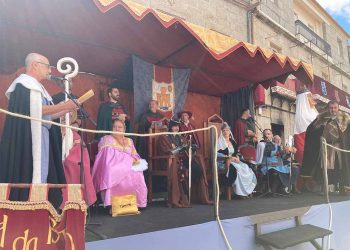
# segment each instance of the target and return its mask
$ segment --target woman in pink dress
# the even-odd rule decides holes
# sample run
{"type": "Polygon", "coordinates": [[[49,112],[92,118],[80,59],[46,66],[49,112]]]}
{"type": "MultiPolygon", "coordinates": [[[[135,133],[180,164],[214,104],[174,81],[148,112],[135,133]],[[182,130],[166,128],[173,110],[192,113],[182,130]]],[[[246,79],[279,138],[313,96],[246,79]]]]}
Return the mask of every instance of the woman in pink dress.
{"type": "MultiPolygon", "coordinates": [[[[137,205],[140,209],[146,207],[147,203],[147,189],[142,171],[136,171],[132,169],[132,165],[137,165],[141,159],[134,146],[132,139],[128,138],[123,135],[115,134],[102,137],[99,143],[99,151],[96,157],[92,173],[93,181],[96,191],[101,193],[101,196],[105,206],[111,206],[111,196],[118,196],[135,194],[137,199],[137,205]]],[[[125,124],[119,120],[115,120],[113,124],[113,131],[121,132],[125,132],[125,124]]]]}

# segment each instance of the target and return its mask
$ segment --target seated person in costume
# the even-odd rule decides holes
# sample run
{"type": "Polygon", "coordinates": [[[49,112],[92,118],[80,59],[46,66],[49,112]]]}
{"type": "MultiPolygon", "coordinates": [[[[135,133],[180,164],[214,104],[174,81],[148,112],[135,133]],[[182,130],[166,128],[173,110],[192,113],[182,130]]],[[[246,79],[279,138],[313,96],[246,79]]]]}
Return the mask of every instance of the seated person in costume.
{"type": "MultiPolygon", "coordinates": [[[[83,143],[83,170],[84,178],[83,183],[81,182],[80,175],[81,167],[80,169],[81,155],[81,138],[78,132],[74,130],[67,128],[62,128],[62,134],[63,136],[67,135],[71,133],[72,135],[65,137],[71,139],[71,143],[69,147],[64,151],[67,151],[67,155],[63,161],[65,177],[66,177],[67,184],[82,184],[84,185],[83,194],[86,204],[91,205],[96,202],[96,193],[93,185],[90,166],[90,160],[88,151],[86,147],[85,143],[83,143]],[[71,132],[66,133],[69,129],[71,132]]],[[[71,126],[80,127],[81,121],[78,116],[78,112],[71,112],[70,116],[70,120],[71,126]]],[[[67,193],[63,191],[64,201],[68,200],[67,199],[67,193]]],[[[61,121],[64,123],[64,120],[61,121]]]]}
{"type": "MultiPolygon", "coordinates": [[[[184,143],[180,135],[162,135],[158,141],[157,150],[160,155],[172,155],[176,156],[173,160],[169,169],[168,178],[168,204],[170,207],[179,208],[188,207],[189,205],[188,195],[189,191],[188,173],[189,167],[189,150],[188,145],[184,143]]],[[[213,204],[209,199],[208,186],[203,160],[202,162],[198,157],[194,156],[191,161],[192,174],[191,172],[192,179],[191,198],[191,202],[206,204],[213,204]]],[[[179,128],[180,122],[172,119],[169,124],[169,132],[179,132],[179,128]]]]}
{"type": "MultiPolygon", "coordinates": [[[[195,130],[196,129],[194,125],[190,122],[190,120],[192,117],[192,112],[187,111],[183,111],[179,113],[178,114],[178,120],[179,118],[181,122],[179,128],[180,128],[180,132],[187,131],[195,130]]],[[[192,145],[196,145],[197,149],[201,148],[200,147],[200,143],[198,135],[196,132],[191,133],[185,134],[183,136],[186,141],[188,141],[191,134],[192,145]]]]}
{"type": "MultiPolygon", "coordinates": [[[[135,170],[133,167],[139,164],[141,159],[135,149],[132,139],[126,137],[120,134],[114,134],[102,137],[98,145],[99,151],[96,157],[92,172],[93,181],[96,191],[101,193],[101,197],[105,206],[111,206],[111,196],[120,196],[134,194],[136,195],[137,205],[140,209],[146,207],[147,203],[147,189],[142,171],[135,170]]],[[[113,123],[113,131],[120,132],[125,132],[125,125],[123,121],[115,120],[113,123]]]]}
{"type": "MultiPolygon", "coordinates": [[[[152,123],[156,123],[163,124],[163,123],[166,119],[162,113],[160,113],[159,109],[159,105],[157,101],[152,99],[149,103],[149,110],[145,113],[143,114],[139,120],[138,129],[138,133],[143,134],[147,134],[152,125],[152,123]]],[[[139,153],[142,158],[147,158],[147,138],[143,137],[139,137],[137,141],[137,143],[136,147],[139,153]]]]}
{"type": "Polygon", "coordinates": [[[229,186],[233,186],[235,194],[242,196],[249,196],[254,190],[257,183],[256,177],[254,173],[248,166],[248,165],[242,162],[239,157],[238,146],[226,121],[222,126],[220,135],[218,141],[218,167],[227,171],[225,178],[225,185],[229,186]],[[224,158],[224,160],[221,159],[224,158]]]}
{"type": "Polygon", "coordinates": [[[234,135],[236,139],[238,146],[240,146],[244,144],[248,144],[253,145],[257,140],[257,136],[254,122],[253,121],[251,116],[250,111],[248,108],[244,108],[241,112],[241,116],[240,118],[236,120],[234,127],[234,135]]]}
{"type": "Polygon", "coordinates": [[[295,147],[291,146],[282,146],[282,140],[279,135],[275,135],[273,138],[273,143],[277,144],[278,150],[280,153],[281,151],[280,157],[282,158],[283,164],[287,166],[292,167],[292,176],[290,176],[290,184],[292,189],[291,191],[295,193],[299,193],[301,192],[297,189],[296,184],[297,178],[299,174],[299,165],[295,159],[294,161],[294,155],[296,154],[297,150],[295,147]]]}
{"type": "MultiPolygon", "coordinates": [[[[197,158],[202,162],[204,162],[204,158],[202,154],[198,153],[201,146],[198,134],[197,132],[193,132],[191,133],[183,134],[181,135],[185,143],[189,143],[190,137],[191,139],[192,149],[193,149],[197,158]]],[[[182,132],[194,130],[197,128],[191,123],[191,118],[193,121],[193,117],[192,112],[187,111],[183,111],[178,113],[178,119],[180,119],[180,122],[179,131],[182,132]]]]}
{"type": "Polygon", "coordinates": [[[261,166],[261,171],[263,175],[269,174],[269,183],[272,193],[289,194],[290,176],[290,170],[289,165],[285,165],[281,156],[284,153],[281,147],[280,147],[272,141],[273,137],[272,131],[269,129],[265,129],[263,132],[263,136],[264,140],[260,141],[257,146],[257,164],[261,166]]]}
{"type": "MultiPolygon", "coordinates": [[[[126,107],[120,103],[119,98],[120,100],[120,94],[118,88],[113,87],[113,82],[111,87],[108,88],[107,92],[109,99],[109,101],[101,104],[99,108],[97,122],[97,126],[96,130],[101,130],[112,131],[112,126],[113,120],[118,119],[124,121],[126,125],[126,131],[130,133],[130,121],[126,107]]],[[[98,140],[103,136],[108,134],[95,133],[95,139],[98,140]]]]}

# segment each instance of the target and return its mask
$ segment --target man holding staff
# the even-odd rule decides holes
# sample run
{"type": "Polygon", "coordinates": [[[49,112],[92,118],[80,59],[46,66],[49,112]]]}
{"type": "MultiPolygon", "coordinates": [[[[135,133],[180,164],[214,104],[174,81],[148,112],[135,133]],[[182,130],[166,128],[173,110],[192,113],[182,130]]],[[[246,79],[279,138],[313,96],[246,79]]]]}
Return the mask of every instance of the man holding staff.
{"type": "MultiPolygon", "coordinates": [[[[9,116],[6,119],[0,146],[0,183],[65,183],[65,179],[61,161],[55,161],[53,146],[56,139],[50,133],[51,124],[9,116]]],[[[51,72],[49,61],[45,56],[35,53],[29,53],[25,60],[25,64],[26,72],[14,80],[4,95],[9,99],[8,111],[21,114],[35,118],[47,120],[52,120],[62,116],[66,113],[77,109],[76,105],[72,100],[54,105],[52,103],[52,98],[40,82],[48,78],[51,72]]],[[[24,201],[28,199],[28,190],[11,189],[10,200],[20,200],[24,201]]],[[[49,193],[49,199],[56,208],[60,205],[62,198],[59,190],[55,189],[51,189],[49,193]]]]}

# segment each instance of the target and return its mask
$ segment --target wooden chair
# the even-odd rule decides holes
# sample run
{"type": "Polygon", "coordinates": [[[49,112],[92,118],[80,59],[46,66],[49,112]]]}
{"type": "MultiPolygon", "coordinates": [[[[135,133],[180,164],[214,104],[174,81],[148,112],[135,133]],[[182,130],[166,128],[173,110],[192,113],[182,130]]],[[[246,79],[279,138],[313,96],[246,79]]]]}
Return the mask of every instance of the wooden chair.
{"type": "MultiPolygon", "coordinates": [[[[148,202],[150,203],[152,202],[153,194],[152,186],[153,184],[153,176],[162,176],[167,177],[169,169],[172,163],[172,160],[176,158],[172,155],[159,155],[157,148],[159,136],[152,136],[148,138],[147,149],[148,147],[148,202]]],[[[156,134],[156,133],[167,132],[167,128],[163,126],[159,126],[155,123],[156,124],[152,124],[151,128],[149,129],[149,133],[156,134]]]]}
{"type": "MultiPolygon", "coordinates": [[[[203,146],[205,162],[207,166],[210,166],[212,161],[211,160],[211,150],[214,150],[211,148],[210,137],[210,133],[209,131],[205,131],[204,136],[204,141],[203,146]]],[[[204,127],[216,126],[218,132],[218,136],[219,136],[221,129],[222,126],[224,121],[219,115],[215,114],[211,116],[204,122],[204,127]]],[[[211,170],[212,170],[210,167],[210,172],[206,174],[208,179],[212,179],[212,175],[211,170]]]]}
{"type": "MultiPolygon", "coordinates": [[[[224,121],[219,115],[215,114],[208,118],[206,122],[204,122],[204,127],[216,126],[218,132],[217,136],[221,135],[220,134],[221,128],[224,122],[224,121]]],[[[210,146],[210,134],[207,130],[204,134],[204,148],[205,158],[206,162],[212,162],[210,158],[212,148],[210,146]]],[[[226,197],[227,200],[231,200],[232,192],[232,187],[225,187],[225,191],[226,197]]],[[[219,176],[219,180],[223,178],[224,175],[225,177],[226,171],[224,170],[219,170],[218,174],[219,176]]],[[[210,170],[210,173],[207,173],[207,178],[211,180],[213,175],[212,174],[210,170]]],[[[224,159],[226,160],[226,164],[228,164],[229,159],[224,159]]]]}

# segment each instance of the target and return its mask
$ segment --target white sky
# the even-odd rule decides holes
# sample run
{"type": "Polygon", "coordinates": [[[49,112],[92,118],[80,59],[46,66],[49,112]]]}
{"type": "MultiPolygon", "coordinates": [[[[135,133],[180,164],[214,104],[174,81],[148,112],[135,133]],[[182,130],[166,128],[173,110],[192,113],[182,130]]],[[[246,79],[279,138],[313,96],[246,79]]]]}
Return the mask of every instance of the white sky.
{"type": "Polygon", "coordinates": [[[338,15],[338,16],[342,17],[348,21],[346,22],[350,22],[350,0],[317,0],[318,3],[324,8],[332,14],[338,15]]]}

